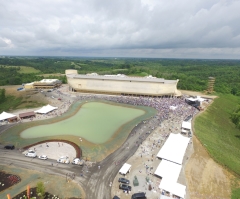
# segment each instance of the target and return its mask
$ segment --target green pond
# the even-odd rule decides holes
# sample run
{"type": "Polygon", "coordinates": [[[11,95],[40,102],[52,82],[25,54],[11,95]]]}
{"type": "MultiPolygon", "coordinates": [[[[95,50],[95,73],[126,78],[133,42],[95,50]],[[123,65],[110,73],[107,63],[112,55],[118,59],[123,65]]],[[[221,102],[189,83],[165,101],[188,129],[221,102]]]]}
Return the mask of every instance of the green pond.
{"type": "Polygon", "coordinates": [[[97,102],[90,102],[83,104],[79,111],[73,116],[65,120],[51,124],[37,126],[29,128],[21,132],[21,138],[34,138],[51,136],[64,135],[72,135],[80,137],[78,138],[83,138],[91,142],[100,144],[105,142],[110,139],[113,134],[123,125],[136,118],[145,114],[143,110],[121,106],[118,106],[105,103],[97,102]]]}

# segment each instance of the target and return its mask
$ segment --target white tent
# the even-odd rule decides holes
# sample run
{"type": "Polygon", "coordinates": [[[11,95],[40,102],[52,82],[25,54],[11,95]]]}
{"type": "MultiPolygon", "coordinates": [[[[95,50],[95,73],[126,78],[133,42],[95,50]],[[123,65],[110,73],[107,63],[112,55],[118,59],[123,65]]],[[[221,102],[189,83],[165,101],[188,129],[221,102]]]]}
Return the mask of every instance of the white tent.
{"type": "Polygon", "coordinates": [[[182,128],[191,130],[191,122],[187,122],[183,121],[182,124],[182,128]]]}
{"type": "Polygon", "coordinates": [[[160,184],[159,187],[160,189],[164,189],[166,191],[170,192],[170,193],[180,197],[183,198],[185,197],[186,190],[186,186],[180,184],[176,182],[169,181],[166,179],[162,179],[160,184]]]}
{"type": "Polygon", "coordinates": [[[165,160],[162,160],[158,167],[157,168],[155,172],[155,175],[157,175],[164,179],[170,180],[174,182],[177,182],[180,172],[182,168],[182,166],[178,164],[165,160]]]}
{"type": "Polygon", "coordinates": [[[18,117],[16,115],[5,112],[2,112],[0,115],[0,121],[3,120],[5,120],[11,118],[18,117]]]}
{"type": "Polygon", "coordinates": [[[38,113],[45,114],[52,111],[56,109],[58,109],[58,107],[54,107],[50,105],[45,105],[47,106],[44,106],[40,109],[33,112],[38,113]]]}
{"type": "Polygon", "coordinates": [[[159,158],[171,161],[181,165],[183,160],[184,155],[187,147],[190,140],[190,138],[185,137],[180,134],[173,134],[171,133],[169,137],[163,146],[158,153],[157,156],[159,158]]]}
{"type": "Polygon", "coordinates": [[[197,100],[201,102],[205,101],[207,99],[200,97],[202,96],[197,96],[197,100]]]}
{"type": "Polygon", "coordinates": [[[176,106],[171,106],[169,108],[172,110],[174,110],[178,107],[176,106]]]}
{"type": "Polygon", "coordinates": [[[119,173],[124,175],[128,173],[130,171],[131,165],[130,164],[124,163],[124,164],[119,171],[119,173]]]}

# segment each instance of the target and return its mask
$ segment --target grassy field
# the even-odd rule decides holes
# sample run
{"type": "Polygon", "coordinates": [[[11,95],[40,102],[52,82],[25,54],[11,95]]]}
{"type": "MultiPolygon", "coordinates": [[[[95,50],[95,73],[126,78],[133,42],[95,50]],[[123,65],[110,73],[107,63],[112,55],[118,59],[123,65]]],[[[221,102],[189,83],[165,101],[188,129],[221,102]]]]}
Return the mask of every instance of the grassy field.
{"type": "Polygon", "coordinates": [[[19,109],[32,108],[39,107],[44,105],[46,104],[35,101],[29,101],[22,97],[9,96],[5,97],[7,98],[6,101],[0,104],[0,113],[2,113],[2,111],[9,111],[19,109]]]}
{"type": "Polygon", "coordinates": [[[6,66],[4,67],[9,67],[7,68],[12,67],[18,68],[19,67],[20,69],[19,73],[26,73],[24,74],[31,73],[40,73],[41,71],[36,69],[32,67],[24,66],[6,66]]]}
{"type": "Polygon", "coordinates": [[[17,91],[17,88],[21,86],[19,85],[15,85],[13,86],[1,86],[0,88],[4,88],[6,91],[6,101],[0,104],[0,113],[3,111],[9,111],[19,109],[31,108],[40,107],[44,105],[46,105],[46,101],[37,93],[30,93],[26,91],[17,91]]]}
{"type": "MultiPolygon", "coordinates": [[[[240,98],[232,95],[226,95],[220,94],[219,98],[215,99],[213,104],[204,112],[196,118],[194,127],[196,136],[198,137],[201,142],[206,148],[213,159],[236,174],[235,182],[240,180],[240,130],[236,129],[234,124],[230,121],[230,114],[234,111],[236,107],[240,102],[240,98]]],[[[234,183],[232,194],[232,198],[240,198],[240,189],[236,187],[236,183],[234,183]]]]}

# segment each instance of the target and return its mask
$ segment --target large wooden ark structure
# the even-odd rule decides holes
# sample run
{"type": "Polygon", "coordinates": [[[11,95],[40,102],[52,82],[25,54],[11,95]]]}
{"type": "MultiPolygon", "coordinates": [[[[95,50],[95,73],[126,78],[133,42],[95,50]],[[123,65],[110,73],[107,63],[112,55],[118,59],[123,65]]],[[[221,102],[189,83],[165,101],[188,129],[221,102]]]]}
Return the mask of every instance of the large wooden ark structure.
{"type": "Polygon", "coordinates": [[[162,96],[166,95],[173,96],[180,96],[181,92],[177,90],[177,84],[179,80],[166,80],[162,78],[158,78],[150,76],[144,77],[130,77],[123,75],[99,75],[95,73],[84,75],[78,74],[77,70],[69,70],[71,69],[65,71],[69,87],[70,90],[74,92],[91,93],[96,93],[118,95],[133,95],[142,96],[140,95],[149,96],[162,96]]]}

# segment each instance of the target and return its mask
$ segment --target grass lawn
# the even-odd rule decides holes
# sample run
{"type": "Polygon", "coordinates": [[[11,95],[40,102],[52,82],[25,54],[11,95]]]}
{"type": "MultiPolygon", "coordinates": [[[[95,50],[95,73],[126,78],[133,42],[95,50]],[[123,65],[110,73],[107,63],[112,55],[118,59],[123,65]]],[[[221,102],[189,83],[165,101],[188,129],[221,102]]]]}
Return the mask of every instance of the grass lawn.
{"type": "Polygon", "coordinates": [[[9,111],[19,109],[32,108],[39,107],[46,104],[44,104],[36,101],[28,101],[24,98],[23,97],[7,96],[5,102],[1,103],[0,106],[0,113],[2,113],[2,111],[9,111]]]}
{"type": "MultiPolygon", "coordinates": [[[[194,126],[196,135],[202,143],[206,148],[213,159],[225,167],[228,168],[236,174],[236,181],[240,180],[240,130],[236,129],[234,124],[230,121],[230,115],[236,108],[236,107],[240,102],[240,98],[232,95],[227,95],[219,94],[219,98],[215,99],[213,104],[204,112],[196,118],[194,126]]],[[[233,185],[232,190],[232,198],[240,198],[240,189],[233,185]]]]}
{"type": "Polygon", "coordinates": [[[15,67],[16,68],[20,67],[20,69],[19,73],[27,73],[25,74],[30,73],[38,73],[42,72],[32,67],[24,66],[4,66],[10,68],[11,67],[15,67]]]}

